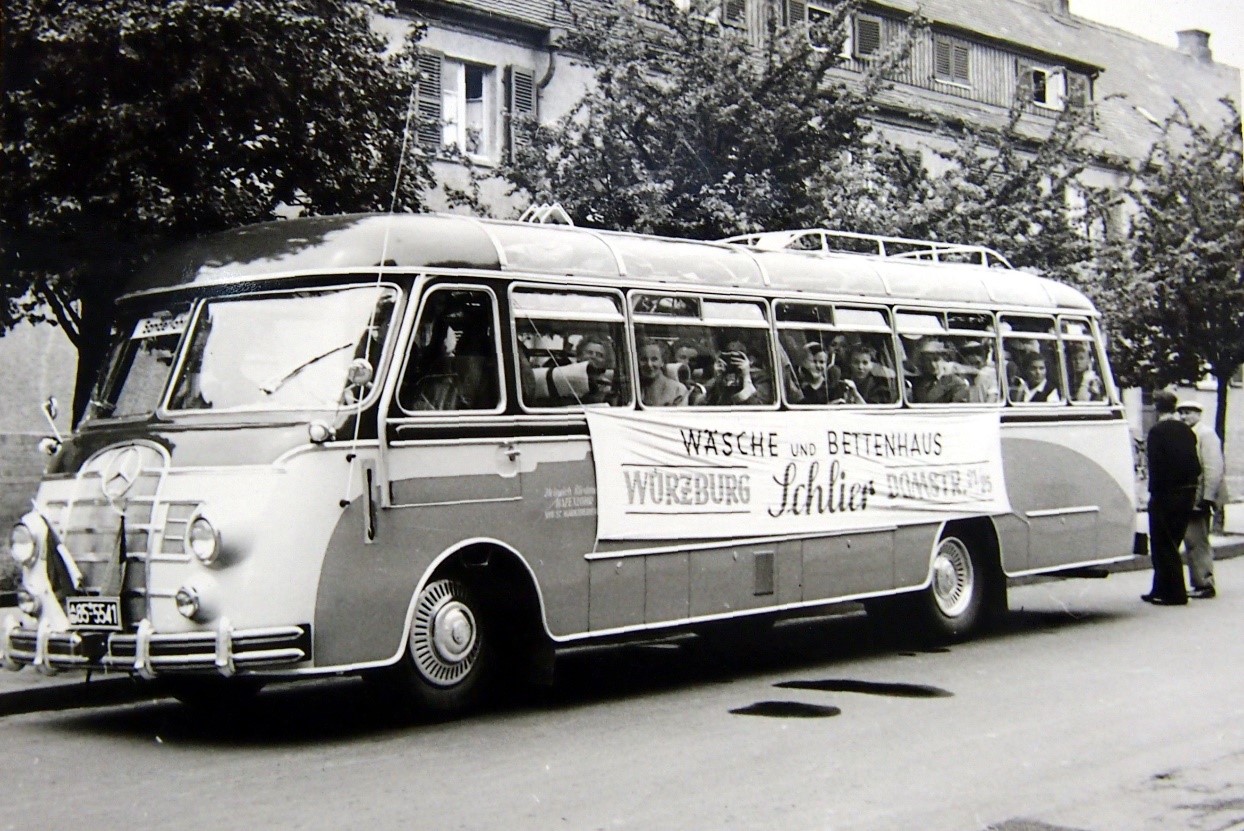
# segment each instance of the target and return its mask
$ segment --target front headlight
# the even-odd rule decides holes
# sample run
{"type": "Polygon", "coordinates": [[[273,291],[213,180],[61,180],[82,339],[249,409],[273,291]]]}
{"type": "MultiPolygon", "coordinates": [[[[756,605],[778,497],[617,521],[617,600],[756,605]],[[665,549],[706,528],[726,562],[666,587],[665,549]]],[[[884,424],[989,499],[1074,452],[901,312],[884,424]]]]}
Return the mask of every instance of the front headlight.
{"type": "Polygon", "coordinates": [[[32,531],[23,523],[18,523],[13,527],[10,537],[10,553],[14,560],[22,567],[28,567],[34,563],[38,555],[38,544],[32,531]]]}
{"type": "Polygon", "coordinates": [[[210,521],[202,516],[197,516],[192,521],[187,529],[185,540],[185,550],[205,565],[209,565],[217,560],[220,550],[220,539],[219,534],[210,521]]]}

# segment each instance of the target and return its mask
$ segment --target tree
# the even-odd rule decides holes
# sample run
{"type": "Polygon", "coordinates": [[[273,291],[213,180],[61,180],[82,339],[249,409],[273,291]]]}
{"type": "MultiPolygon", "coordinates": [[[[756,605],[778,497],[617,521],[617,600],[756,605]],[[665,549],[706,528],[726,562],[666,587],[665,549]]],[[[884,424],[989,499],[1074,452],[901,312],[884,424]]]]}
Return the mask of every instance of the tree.
{"type": "Polygon", "coordinates": [[[413,29],[404,48],[396,50],[371,27],[376,14],[393,13],[389,0],[102,0],[69,4],[56,0],[7,0],[0,135],[0,260],[3,264],[0,333],[21,321],[50,320],[63,328],[80,355],[74,415],[81,414],[95,366],[109,332],[111,305],[131,271],[158,246],[198,234],[276,217],[284,205],[312,214],[360,210],[419,209],[432,174],[424,162],[401,157],[416,71],[410,54],[421,30],[413,29]]]}
{"type": "Polygon", "coordinates": [[[912,236],[988,246],[1004,254],[1013,265],[1083,288],[1091,295],[1102,295],[1090,269],[1095,249],[1091,227],[1094,205],[1099,198],[1077,182],[1090,160],[1083,141],[1091,125],[1089,110],[1066,108],[1043,135],[1024,120],[1026,101],[1021,94],[1014,103],[1001,127],[970,123],[940,124],[940,132],[955,139],[951,148],[937,152],[947,167],[933,179],[924,215],[907,230],[912,236]],[[1069,201],[1069,192],[1084,198],[1082,209],[1069,201]]]}
{"type": "Polygon", "coordinates": [[[552,125],[527,124],[515,161],[500,171],[517,192],[552,194],[579,224],[702,239],[752,231],[831,224],[847,219],[858,192],[894,193],[920,168],[915,154],[906,154],[880,140],[866,118],[887,74],[905,59],[910,40],[896,45],[872,65],[863,83],[837,76],[831,71],[841,63],[846,19],[859,5],[858,0],[836,5],[833,14],[809,26],[772,19],[759,44],[742,31],[717,20],[722,3],[693,0],[684,11],[668,0],[633,0],[576,20],[567,50],[594,70],[594,83],[570,113],[552,125]],[[891,174],[905,167],[909,175],[891,178],[891,174]]]}
{"type": "Polygon", "coordinates": [[[1218,383],[1215,431],[1224,439],[1229,382],[1244,361],[1244,222],[1241,117],[1233,102],[1223,98],[1224,118],[1219,124],[1208,126],[1194,122],[1184,107],[1177,106],[1147,158],[1138,167],[1126,191],[1136,206],[1129,237],[1129,257],[1116,259],[1111,279],[1133,291],[1135,312],[1122,322],[1121,357],[1134,381],[1147,385],[1194,384],[1208,372],[1218,383]]]}

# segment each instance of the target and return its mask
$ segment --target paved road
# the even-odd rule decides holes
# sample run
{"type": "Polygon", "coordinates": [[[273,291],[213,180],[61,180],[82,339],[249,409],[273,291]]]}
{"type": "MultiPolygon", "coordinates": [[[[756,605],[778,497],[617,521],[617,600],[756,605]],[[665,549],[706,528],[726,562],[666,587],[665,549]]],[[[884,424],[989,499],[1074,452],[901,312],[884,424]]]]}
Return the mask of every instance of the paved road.
{"type": "Polygon", "coordinates": [[[1244,829],[1244,644],[1236,633],[1244,610],[1244,558],[1218,563],[1221,597],[1182,608],[1156,608],[1138,602],[1151,575],[1135,571],[1097,580],[1045,583],[1012,589],[1012,613],[1000,634],[949,649],[904,651],[874,645],[859,614],[783,625],[768,653],[723,664],[691,643],[589,652],[561,657],[554,689],[464,721],[446,724],[395,724],[376,715],[356,682],[340,680],[270,689],[244,718],[215,724],[168,700],[143,699],[88,708],[21,712],[0,719],[5,751],[6,810],[0,828],[232,828],[236,827],[482,829],[920,829],[924,831],[1153,831],[1169,829],[1244,829]]]}

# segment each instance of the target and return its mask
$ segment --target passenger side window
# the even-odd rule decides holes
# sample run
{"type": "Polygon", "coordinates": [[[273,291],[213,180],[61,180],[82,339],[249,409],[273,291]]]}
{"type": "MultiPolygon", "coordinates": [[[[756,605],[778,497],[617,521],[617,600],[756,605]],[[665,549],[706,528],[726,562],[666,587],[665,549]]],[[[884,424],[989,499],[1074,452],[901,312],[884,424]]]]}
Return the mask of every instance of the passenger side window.
{"type": "Polygon", "coordinates": [[[913,404],[967,404],[996,403],[1001,400],[1000,381],[996,351],[996,329],[992,315],[978,312],[932,312],[903,310],[895,313],[903,351],[904,387],[908,401],[913,404]]]}
{"type": "Polygon", "coordinates": [[[892,404],[898,400],[898,376],[887,312],[883,310],[789,302],[780,302],[776,307],[780,348],[790,361],[795,383],[785,385],[786,401],[793,406],[812,406],[832,404],[892,404]]]}
{"type": "Polygon", "coordinates": [[[530,409],[561,408],[592,405],[621,406],[630,404],[631,392],[624,334],[624,319],[618,295],[516,287],[511,294],[522,405],[530,409]]]}
{"type": "Polygon", "coordinates": [[[1104,376],[1101,370],[1102,365],[1088,321],[1081,319],[1062,319],[1061,324],[1065,364],[1067,368],[1069,399],[1072,404],[1103,402],[1107,399],[1104,376]]]}
{"type": "Polygon", "coordinates": [[[1015,405],[1056,404],[1066,400],[1063,384],[1057,337],[1053,319],[1008,316],[1003,318],[1002,326],[1008,400],[1015,405]]]}
{"type": "Polygon", "coordinates": [[[501,403],[495,303],[490,292],[476,289],[441,288],[432,290],[419,313],[397,398],[399,408],[408,413],[426,411],[497,410],[501,403]]]}
{"type": "MultiPolygon", "coordinates": [[[[646,407],[683,406],[770,406],[776,402],[776,378],[766,310],[760,302],[667,295],[637,294],[632,297],[639,372],[638,385],[641,403],[646,407]]],[[[793,370],[787,369],[782,376],[793,376],[793,370]]]]}

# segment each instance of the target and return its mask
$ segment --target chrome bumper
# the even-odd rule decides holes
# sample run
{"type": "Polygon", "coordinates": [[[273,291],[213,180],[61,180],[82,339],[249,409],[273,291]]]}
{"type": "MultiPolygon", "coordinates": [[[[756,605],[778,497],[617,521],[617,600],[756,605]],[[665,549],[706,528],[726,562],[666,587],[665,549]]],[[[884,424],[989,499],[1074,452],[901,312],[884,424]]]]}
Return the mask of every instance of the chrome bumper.
{"type": "Polygon", "coordinates": [[[236,630],[223,617],[213,630],[193,633],[158,634],[148,619],[141,620],[136,632],[53,632],[43,622],[36,628],[22,627],[18,619],[10,618],[0,639],[0,652],[5,668],[15,670],[30,664],[48,675],[63,670],[104,669],[132,673],[148,680],[167,673],[194,673],[211,672],[230,677],[240,669],[257,669],[287,666],[309,660],[311,656],[311,625],[283,626],[236,630]]]}

